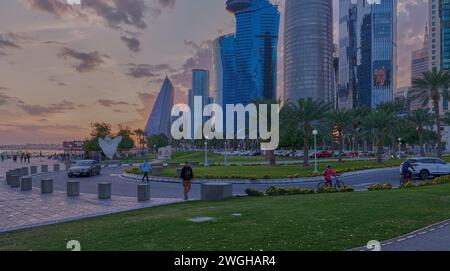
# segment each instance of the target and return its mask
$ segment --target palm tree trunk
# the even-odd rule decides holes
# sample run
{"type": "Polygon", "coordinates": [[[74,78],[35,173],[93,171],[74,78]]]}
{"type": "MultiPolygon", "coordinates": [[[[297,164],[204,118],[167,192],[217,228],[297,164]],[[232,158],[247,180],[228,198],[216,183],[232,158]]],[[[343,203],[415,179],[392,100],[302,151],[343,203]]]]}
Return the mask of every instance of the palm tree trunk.
{"type": "Polygon", "coordinates": [[[419,127],[418,130],[419,144],[421,156],[423,157],[425,156],[424,141],[424,131],[423,127],[419,127]]]}
{"type": "Polygon", "coordinates": [[[343,150],[343,146],[345,138],[343,136],[343,132],[341,131],[339,131],[339,139],[340,137],[339,144],[339,156],[338,160],[340,164],[341,163],[343,159],[342,158],[343,150]]]}
{"type": "Polygon", "coordinates": [[[309,159],[309,140],[308,136],[305,135],[304,138],[304,167],[308,168],[310,166],[309,159]]]}
{"type": "Polygon", "coordinates": [[[380,164],[382,164],[382,160],[383,144],[383,140],[381,136],[380,136],[376,139],[377,143],[377,152],[376,154],[377,158],[377,162],[380,164]]]}
{"type": "Polygon", "coordinates": [[[441,100],[433,100],[434,105],[434,109],[436,117],[437,135],[437,139],[438,143],[437,150],[437,154],[440,159],[442,156],[442,144],[441,125],[440,112],[439,101],[441,100]]]}

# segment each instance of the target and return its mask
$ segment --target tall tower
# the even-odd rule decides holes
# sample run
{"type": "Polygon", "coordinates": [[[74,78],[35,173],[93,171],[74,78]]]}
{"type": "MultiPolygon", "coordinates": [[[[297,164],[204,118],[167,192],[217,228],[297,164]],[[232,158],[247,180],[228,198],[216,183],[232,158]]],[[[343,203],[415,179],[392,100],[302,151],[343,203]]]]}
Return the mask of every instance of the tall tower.
{"type": "Polygon", "coordinates": [[[148,136],[164,134],[169,138],[171,138],[171,111],[174,104],[174,88],[171,82],[167,76],[164,81],[159,94],[147,123],[145,130],[148,136]]]}
{"type": "Polygon", "coordinates": [[[284,41],[285,57],[284,66],[285,96],[285,100],[291,101],[296,101],[301,98],[311,98],[317,101],[323,101],[327,103],[332,103],[332,95],[334,83],[333,78],[333,51],[334,47],[333,40],[333,11],[332,0],[286,0],[285,9],[285,37],[284,41]]]}
{"type": "Polygon", "coordinates": [[[246,104],[251,103],[258,99],[273,99],[277,97],[277,52],[280,14],[276,5],[271,4],[269,0],[228,0],[226,3],[226,9],[234,15],[236,19],[236,30],[234,43],[236,75],[236,81],[234,97],[234,102],[246,104]]]}

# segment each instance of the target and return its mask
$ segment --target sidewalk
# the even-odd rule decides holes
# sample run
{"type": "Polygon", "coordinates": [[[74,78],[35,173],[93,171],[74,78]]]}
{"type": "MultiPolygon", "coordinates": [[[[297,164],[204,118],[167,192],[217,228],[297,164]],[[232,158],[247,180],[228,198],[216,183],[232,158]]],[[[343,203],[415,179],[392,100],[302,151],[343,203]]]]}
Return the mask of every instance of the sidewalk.
{"type": "MultiPolygon", "coordinates": [[[[60,164],[62,170],[65,168],[63,164],[59,163],[59,161],[55,160],[50,160],[44,157],[42,158],[32,158],[30,163],[24,163],[26,162],[21,163],[20,160],[17,162],[13,162],[12,158],[7,160],[0,162],[0,178],[4,177],[6,172],[13,169],[17,168],[35,166],[48,165],[49,167],[48,168],[50,172],[53,168],[53,164],[60,164]]],[[[40,171],[39,167],[37,171],[40,171]]]]}

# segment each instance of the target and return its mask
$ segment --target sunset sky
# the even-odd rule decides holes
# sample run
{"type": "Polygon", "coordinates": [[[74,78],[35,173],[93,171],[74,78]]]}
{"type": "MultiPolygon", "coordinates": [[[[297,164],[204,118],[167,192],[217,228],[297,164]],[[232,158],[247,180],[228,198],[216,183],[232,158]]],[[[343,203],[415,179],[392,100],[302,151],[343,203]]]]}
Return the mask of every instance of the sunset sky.
{"type": "MultiPolygon", "coordinates": [[[[83,139],[88,136],[90,123],[101,121],[110,122],[115,128],[119,123],[133,128],[143,128],[163,79],[168,74],[176,88],[176,102],[184,102],[186,92],[190,85],[191,70],[195,68],[212,68],[210,41],[220,35],[234,32],[234,17],[225,11],[225,0],[83,0],[83,6],[68,6],[65,0],[1,0],[0,5],[0,144],[45,143],[59,143],[65,140],[83,139]]],[[[421,48],[427,16],[427,0],[399,0],[399,86],[410,85],[409,70],[412,50],[421,48]]],[[[279,95],[282,95],[282,70],[279,70],[279,95]]],[[[335,24],[337,23],[338,0],[333,0],[335,5],[335,24]]],[[[282,68],[282,40],[280,40],[279,59],[282,68]]],[[[282,10],[284,1],[276,0],[282,10]]],[[[335,25],[335,34],[337,38],[337,25],[335,25]]]]}

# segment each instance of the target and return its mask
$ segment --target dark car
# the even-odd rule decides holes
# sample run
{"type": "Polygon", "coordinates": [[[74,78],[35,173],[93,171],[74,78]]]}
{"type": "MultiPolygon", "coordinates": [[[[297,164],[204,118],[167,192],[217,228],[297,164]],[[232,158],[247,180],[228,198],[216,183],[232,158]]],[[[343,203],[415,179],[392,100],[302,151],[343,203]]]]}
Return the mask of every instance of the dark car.
{"type": "Polygon", "coordinates": [[[75,176],[89,176],[100,175],[101,173],[101,167],[99,163],[97,161],[93,160],[79,160],[81,161],[76,161],[76,163],[68,170],[68,174],[69,178],[71,178],[75,176]]]}

